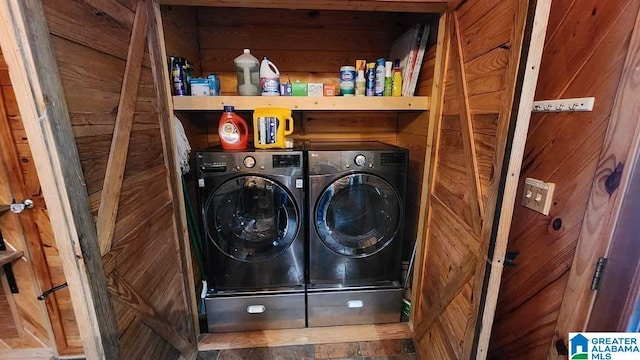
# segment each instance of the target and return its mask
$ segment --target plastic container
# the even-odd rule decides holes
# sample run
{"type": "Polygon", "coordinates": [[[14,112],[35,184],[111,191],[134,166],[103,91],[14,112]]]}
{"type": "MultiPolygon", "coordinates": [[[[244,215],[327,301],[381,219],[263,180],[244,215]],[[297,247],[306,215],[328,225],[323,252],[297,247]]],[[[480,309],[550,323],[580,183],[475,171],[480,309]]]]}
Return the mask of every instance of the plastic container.
{"type": "Polygon", "coordinates": [[[260,68],[260,73],[261,95],[264,96],[280,96],[280,83],[279,79],[280,75],[279,71],[275,65],[265,56],[261,63],[260,68]]]}
{"type": "Polygon", "coordinates": [[[375,70],[375,85],[374,92],[375,96],[383,96],[384,94],[385,71],[385,58],[381,58],[377,60],[377,64],[375,70]]]}
{"type": "Polygon", "coordinates": [[[366,76],[366,86],[365,95],[368,96],[374,96],[375,92],[375,76],[376,68],[375,70],[376,64],[374,63],[367,63],[366,73],[365,78],[366,76]]]}
{"type": "Polygon", "coordinates": [[[355,84],[355,96],[365,96],[366,92],[366,85],[365,70],[358,70],[358,73],[355,84]]]}
{"type": "Polygon", "coordinates": [[[259,63],[258,59],[251,54],[249,49],[244,49],[243,54],[235,58],[234,61],[236,67],[238,83],[237,88],[238,95],[245,96],[256,96],[260,95],[259,63]]]}
{"type": "Polygon", "coordinates": [[[393,71],[393,62],[389,61],[385,61],[385,69],[384,90],[384,96],[391,96],[392,94],[393,71]]]}
{"type": "Polygon", "coordinates": [[[219,122],[218,133],[221,145],[224,150],[243,150],[247,149],[248,141],[248,127],[246,121],[236,114],[233,106],[224,106],[224,112],[221,117],[219,122]]]}
{"type": "Polygon", "coordinates": [[[209,88],[209,95],[214,96],[219,96],[220,94],[220,78],[214,73],[212,73],[207,76],[209,88]]]}
{"type": "Polygon", "coordinates": [[[393,75],[392,90],[392,96],[394,96],[398,97],[402,95],[402,83],[403,77],[402,72],[400,66],[400,60],[396,59],[394,63],[393,75]]]}
{"type": "Polygon", "coordinates": [[[286,135],[293,134],[294,123],[290,109],[278,108],[255,108],[253,117],[254,137],[254,147],[258,149],[283,148],[287,148],[287,140],[286,135]]]}
{"type": "Polygon", "coordinates": [[[342,66],[340,69],[340,91],[343,96],[354,96],[355,94],[356,69],[354,66],[342,66]]]}

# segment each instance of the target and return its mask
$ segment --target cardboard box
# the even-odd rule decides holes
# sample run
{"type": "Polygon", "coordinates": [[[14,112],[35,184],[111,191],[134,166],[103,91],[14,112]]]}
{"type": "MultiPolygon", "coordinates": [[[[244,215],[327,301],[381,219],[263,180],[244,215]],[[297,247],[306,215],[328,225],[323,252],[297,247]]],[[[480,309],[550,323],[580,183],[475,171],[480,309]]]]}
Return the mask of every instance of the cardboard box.
{"type": "Polygon", "coordinates": [[[323,84],[321,83],[309,83],[307,87],[308,89],[308,96],[318,97],[322,97],[323,95],[323,84]]]}
{"type": "Polygon", "coordinates": [[[324,84],[323,93],[324,96],[334,96],[336,95],[335,90],[335,85],[329,84],[324,84]]]}
{"type": "Polygon", "coordinates": [[[304,82],[297,81],[292,84],[292,96],[307,96],[308,92],[307,85],[307,84],[308,83],[304,82]]]}
{"type": "Polygon", "coordinates": [[[292,96],[292,84],[288,83],[284,83],[280,85],[281,89],[280,94],[282,96],[292,96]]]}

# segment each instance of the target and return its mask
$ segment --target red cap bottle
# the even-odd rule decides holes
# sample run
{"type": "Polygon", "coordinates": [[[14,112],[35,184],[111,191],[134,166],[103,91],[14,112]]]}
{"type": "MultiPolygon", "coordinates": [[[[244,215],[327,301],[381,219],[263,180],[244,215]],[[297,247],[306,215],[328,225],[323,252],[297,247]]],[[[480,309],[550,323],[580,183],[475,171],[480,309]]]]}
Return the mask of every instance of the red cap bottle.
{"type": "Polygon", "coordinates": [[[234,106],[224,106],[224,112],[221,117],[219,122],[218,133],[223,150],[243,150],[247,149],[248,143],[248,126],[244,119],[243,119],[234,112],[234,106]]]}

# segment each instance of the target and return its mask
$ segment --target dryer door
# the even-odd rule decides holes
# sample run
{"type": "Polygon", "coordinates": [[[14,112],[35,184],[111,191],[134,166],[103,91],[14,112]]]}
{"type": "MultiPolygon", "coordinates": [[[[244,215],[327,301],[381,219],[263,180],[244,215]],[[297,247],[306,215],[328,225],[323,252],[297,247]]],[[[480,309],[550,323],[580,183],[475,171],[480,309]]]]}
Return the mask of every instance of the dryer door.
{"type": "Polygon", "coordinates": [[[290,194],[284,187],[269,179],[259,176],[239,176],[224,183],[213,192],[206,201],[204,210],[205,228],[208,237],[221,252],[234,259],[249,262],[257,262],[269,260],[281,254],[289,247],[296,237],[301,222],[299,210],[290,194]]]}
{"type": "Polygon", "coordinates": [[[393,240],[399,229],[402,216],[402,204],[400,196],[390,184],[381,178],[374,175],[359,173],[345,176],[331,183],[320,196],[315,209],[315,224],[317,232],[326,246],[338,254],[351,257],[364,257],[372,255],[384,248],[393,240]]]}

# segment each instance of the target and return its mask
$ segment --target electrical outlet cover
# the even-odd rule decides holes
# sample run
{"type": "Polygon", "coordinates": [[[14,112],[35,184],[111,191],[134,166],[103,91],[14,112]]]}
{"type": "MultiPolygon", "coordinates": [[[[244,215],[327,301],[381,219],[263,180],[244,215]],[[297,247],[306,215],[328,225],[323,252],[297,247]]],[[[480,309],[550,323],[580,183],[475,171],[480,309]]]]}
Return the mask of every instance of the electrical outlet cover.
{"type": "Polygon", "coordinates": [[[523,190],[522,205],[544,215],[548,215],[551,207],[553,195],[555,187],[555,183],[548,183],[532,178],[526,178],[524,188],[523,190]]]}

